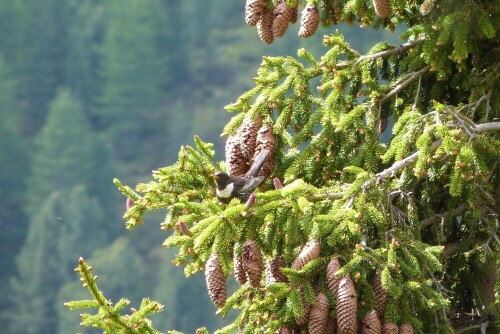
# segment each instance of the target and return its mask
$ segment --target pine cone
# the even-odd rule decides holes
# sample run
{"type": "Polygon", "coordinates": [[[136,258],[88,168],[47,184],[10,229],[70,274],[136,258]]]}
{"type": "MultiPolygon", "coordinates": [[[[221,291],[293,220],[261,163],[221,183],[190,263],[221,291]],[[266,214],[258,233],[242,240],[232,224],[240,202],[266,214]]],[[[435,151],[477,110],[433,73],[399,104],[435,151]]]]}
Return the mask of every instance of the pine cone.
{"type": "Polygon", "coordinates": [[[262,276],[263,266],[263,262],[260,250],[258,248],[254,240],[249,239],[243,244],[242,249],[242,264],[248,279],[252,287],[258,287],[262,276]]]}
{"type": "Polygon", "coordinates": [[[340,264],[337,258],[335,257],[330,260],[330,261],[326,269],[326,275],[327,279],[328,287],[332,294],[335,296],[337,295],[338,287],[339,283],[342,278],[340,275],[336,275],[337,271],[341,268],[340,264]]]}
{"type": "Polygon", "coordinates": [[[319,240],[315,239],[311,239],[313,240],[308,241],[297,257],[292,264],[291,268],[294,269],[299,270],[306,264],[312,260],[318,257],[319,257],[320,251],[320,244],[319,240]]]}
{"type": "Polygon", "coordinates": [[[289,23],[291,24],[295,24],[298,20],[299,14],[299,4],[294,8],[290,8],[290,19],[289,23]]]}
{"type": "Polygon", "coordinates": [[[287,327],[283,326],[282,326],[276,330],[275,334],[292,334],[293,332],[293,330],[287,327]]]}
{"type": "Polygon", "coordinates": [[[350,334],[357,334],[357,296],[353,280],[348,275],[340,281],[336,298],[337,318],[337,329],[339,333],[350,334]]]}
{"type": "Polygon", "coordinates": [[[255,26],[261,17],[265,9],[266,4],[266,0],[248,0],[246,1],[245,12],[245,20],[248,26],[255,26]]]}
{"type": "Polygon", "coordinates": [[[272,7],[271,9],[265,8],[263,13],[260,19],[257,24],[257,29],[259,37],[264,43],[268,44],[272,44],[274,39],[273,28],[274,13],[274,9],[272,7]]]}
{"type": "Polygon", "coordinates": [[[316,296],[316,300],[309,313],[309,322],[308,326],[309,334],[324,334],[327,325],[329,312],[328,305],[328,299],[324,293],[321,292],[316,296]]]}
{"type": "Polygon", "coordinates": [[[403,323],[405,324],[401,324],[399,328],[399,334],[412,334],[414,333],[412,325],[409,323],[403,323]]]}
{"type": "Polygon", "coordinates": [[[312,5],[307,5],[304,9],[301,14],[301,20],[300,24],[299,37],[309,37],[313,35],[316,31],[319,25],[320,18],[319,11],[316,6],[312,5]]]}
{"type": "Polygon", "coordinates": [[[211,254],[206,264],[205,274],[206,278],[206,283],[209,295],[211,299],[218,308],[223,307],[226,301],[227,297],[226,278],[223,271],[219,261],[218,255],[215,253],[211,254]]]}
{"type": "Polygon", "coordinates": [[[383,319],[384,314],[387,301],[387,292],[382,286],[381,277],[379,272],[377,272],[374,277],[373,283],[373,287],[375,292],[375,296],[376,308],[379,318],[383,319]]]}
{"type": "Polygon", "coordinates": [[[283,282],[287,282],[288,280],[286,276],[280,271],[280,268],[282,268],[286,267],[286,263],[284,261],[281,257],[277,257],[267,263],[265,271],[266,277],[266,286],[271,284],[283,282]]]}
{"type": "Polygon", "coordinates": [[[384,323],[382,327],[382,334],[398,334],[398,328],[397,324],[390,322],[386,322],[388,323],[384,323]]]}
{"type": "Polygon", "coordinates": [[[268,150],[269,154],[266,160],[263,165],[259,174],[267,178],[272,174],[276,166],[276,161],[274,158],[275,143],[275,139],[271,125],[265,124],[259,130],[256,137],[256,146],[254,156],[255,157],[263,150],[268,150]]]}
{"type": "Polygon", "coordinates": [[[311,308],[311,306],[307,301],[305,298],[304,293],[302,288],[301,287],[299,291],[300,293],[302,304],[302,306],[304,310],[304,315],[300,318],[296,320],[296,324],[299,326],[301,326],[307,323],[309,317],[309,313],[311,308]]]}
{"type": "Polygon", "coordinates": [[[336,334],[337,332],[337,323],[336,319],[329,317],[328,316],[328,320],[324,334],[336,334]]]}
{"type": "Polygon", "coordinates": [[[274,36],[280,38],[284,35],[288,27],[292,14],[292,9],[289,8],[285,0],[278,0],[274,9],[273,32],[274,36]]]}
{"type": "Polygon", "coordinates": [[[376,13],[380,18],[385,19],[390,13],[391,7],[390,0],[373,0],[373,5],[376,13]]]}
{"type": "Polygon", "coordinates": [[[241,284],[242,285],[246,283],[247,281],[247,277],[245,271],[243,267],[241,258],[240,254],[238,251],[239,247],[240,249],[239,243],[236,243],[234,246],[233,260],[234,264],[234,274],[237,282],[241,284]]]}
{"type": "Polygon", "coordinates": [[[262,118],[259,116],[256,120],[245,119],[236,134],[229,137],[226,142],[225,152],[228,174],[232,176],[237,176],[245,174],[250,168],[249,164],[255,150],[257,134],[262,125],[262,118]]]}
{"type": "Polygon", "coordinates": [[[367,313],[366,314],[363,320],[362,325],[362,334],[381,334],[382,326],[377,314],[377,310],[372,310],[367,313]]]}
{"type": "Polygon", "coordinates": [[[422,15],[426,15],[430,13],[434,7],[436,0],[425,0],[420,7],[420,11],[422,15]]]}

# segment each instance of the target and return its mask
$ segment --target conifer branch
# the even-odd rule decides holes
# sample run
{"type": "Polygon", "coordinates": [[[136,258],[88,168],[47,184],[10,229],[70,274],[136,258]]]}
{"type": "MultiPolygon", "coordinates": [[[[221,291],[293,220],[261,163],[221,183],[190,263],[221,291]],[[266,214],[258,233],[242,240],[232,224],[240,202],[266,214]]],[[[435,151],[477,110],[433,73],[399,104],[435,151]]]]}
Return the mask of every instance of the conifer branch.
{"type": "Polygon", "coordinates": [[[388,99],[395,95],[400,91],[406,87],[416,79],[420,77],[428,71],[429,71],[430,67],[424,67],[424,68],[418,71],[411,74],[408,79],[403,82],[395,87],[395,88],[385,95],[380,98],[378,102],[381,104],[388,99]]]}
{"type": "Polygon", "coordinates": [[[451,211],[444,212],[439,214],[436,214],[421,221],[420,224],[421,228],[425,228],[433,224],[438,222],[446,216],[450,214],[453,218],[454,217],[461,215],[466,212],[467,208],[467,207],[466,203],[462,203],[456,208],[451,211]]]}
{"type": "Polygon", "coordinates": [[[355,66],[359,64],[362,61],[366,59],[378,58],[385,57],[404,52],[410,49],[423,42],[425,39],[422,38],[411,42],[405,43],[391,49],[372,54],[364,55],[359,58],[354,65],[355,66]]]}

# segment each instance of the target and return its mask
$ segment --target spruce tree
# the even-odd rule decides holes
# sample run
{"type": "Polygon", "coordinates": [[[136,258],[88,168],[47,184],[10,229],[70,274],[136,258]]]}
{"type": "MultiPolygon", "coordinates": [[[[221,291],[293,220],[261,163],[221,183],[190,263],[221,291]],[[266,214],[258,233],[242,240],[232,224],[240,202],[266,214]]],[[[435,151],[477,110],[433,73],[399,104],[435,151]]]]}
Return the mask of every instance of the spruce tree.
{"type": "MultiPolygon", "coordinates": [[[[499,169],[500,93],[499,40],[500,6],[497,1],[373,0],[303,1],[286,1],[291,10],[300,5],[300,35],[311,36],[319,24],[334,25],[343,22],[364,27],[393,29],[406,26],[401,45],[377,44],[365,55],[352,48],[338,31],[324,37],[325,54],[317,60],[305,49],[298,50],[298,57],[265,57],[254,78],[255,86],[225,108],[235,115],[223,130],[222,136],[229,136],[225,162],[214,162],[214,147],[195,136],[195,147],[182,146],[176,164],[153,171],[153,181],[130,188],[115,180],[116,185],[129,199],[126,228],[132,229],[142,224],[142,216],[149,210],[164,208],[168,213],[160,228],[173,231],[164,242],[165,247],[179,247],[175,262],[189,276],[205,271],[208,292],[222,317],[232,309],[240,310],[236,319],[217,333],[287,333],[304,331],[319,334],[337,327],[339,333],[378,333],[399,328],[399,333],[495,332],[500,300],[494,298],[498,259],[499,169]],[[212,174],[238,164],[242,170],[252,163],[253,152],[270,149],[269,166],[277,166],[261,187],[245,204],[234,198],[229,204],[218,203],[212,174]],[[226,278],[243,273],[245,278],[236,292],[227,294],[226,278]],[[392,134],[387,144],[379,139],[386,131],[392,134]],[[257,136],[247,136],[249,127],[257,136]]],[[[131,315],[116,315],[126,303],[107,304],[87,263],[81,258],[77,269],[96,300],[69,302],[69,308],[97,307],[105,318],[84,314],[84,325],[138,333],[156,332],[146,317],[164,308],[148,299],[131,315]]],[[[247,0],[246,17],[257,15],[257,29],[262,36],[263,12],[274,9],[275,1],[247,0]]]]}

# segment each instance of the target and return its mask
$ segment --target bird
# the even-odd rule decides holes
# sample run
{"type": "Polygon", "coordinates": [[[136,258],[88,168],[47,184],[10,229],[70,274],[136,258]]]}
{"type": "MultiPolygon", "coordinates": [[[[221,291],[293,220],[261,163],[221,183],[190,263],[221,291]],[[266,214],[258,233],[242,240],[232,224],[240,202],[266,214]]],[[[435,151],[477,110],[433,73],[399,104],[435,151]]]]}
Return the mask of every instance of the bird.
{"type": "Polygon", "coordinates": [[[220,171],[213,174],[212,175],[217,183],[216,194],[220,202],[225,203],[229,203],[233,198],[237,198],[246,203],[252,192],[261,184],[265,177],[258,175],[266,159],[269,154],[269,150],[261,150],[254,159],[254,162],[248,171],[248,172],[243,175],[237,176],[231,176],[224,172],[220,171]]]}

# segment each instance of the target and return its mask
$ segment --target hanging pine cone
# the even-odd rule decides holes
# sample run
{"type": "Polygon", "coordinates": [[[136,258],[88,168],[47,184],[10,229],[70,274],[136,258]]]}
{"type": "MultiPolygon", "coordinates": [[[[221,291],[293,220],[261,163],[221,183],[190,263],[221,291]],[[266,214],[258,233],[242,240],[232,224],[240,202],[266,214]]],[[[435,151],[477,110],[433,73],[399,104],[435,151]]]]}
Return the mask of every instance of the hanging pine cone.
{"type": "Polygon", "coordinates": [[[264,43],[268,44],[272,44],[274,39],[273,28],[274,12],[274,8],[265,8],[263,13],[260,19],[257,24],[257,29],[259,37],[264,43]]]}
{"type": "Polygon", "coordinates": [[[348,274],[347,276],[340,281],[336,298],[337,318],[337,329],[339,333],[350,334],[357,334],[357,295],[354,284],[354,283],[348,274]]]}
{"type": "Polygon", "coordinates": [[[248,26],[255,26],[261,17],[265,9],[266,4],[266,0],[248,0],[246,1],[245,12],[245,20],[248,26]]]}
{"type": "Polygon", "coordinates": [[[387,322],[383,324],[382,329],[382,334],[398,334],[398,328],[397,324],[391,322],[387,322]]]}
{"type": "Polygon", "coordinates": [[[284,35],[288,27],[292,14],[292,10],[288,6],[285,0],[278,0],[274,9],[273,32],[274,36],[280,38],[284,35]]]}
{"type": "Polygon", "coordinates": [[[336,319],[329,317],[328,318],[328,319],[326,327],[324,334],[336,334],[337,332],[337,323],[336,319]]]}
{"type": "Polygon", "coordinates": [[[376,309],[379,317],[381,319],[383,319],[384,314],[387,301],[387,292],[382,286],[381,277],[379,272],[377,272],[374,277],[373,282],[373,286],[375,294],[376,309]]]}
{"type": "Polygon", "coordinates": [[[410,323],[403,323],[405,324],[401,324],[399,328],[399,334],[414,334],[413,327],[410,323]]]}
{"type": "Polygon", "coordinates": [[[380,18],[385,19],[390,13],[391,7],[390,0],[373,0],[373,5],[376,13],[380,18]]]}
{"type": "Polygon", "coordinates": [[[258,248],[254,240],[249,239],[243,244],[241,253],[243,268],[252,287],[258,287],[262,276],[263,266],[263,262],[260,250],[258,248]]]}
{"type": "Polygon", "coordinates": [[[226,301],[227,297],[226,278],[223,271],[219,261],[218,255],[215,253],[211,254],[206,264],[205,274],[206,278],[206,283],[209,295],[211,299],[218,308],[223,307],[226,301]]]}
{"type": "Polygon", "coordinates": [[[296,5],[298,6],[294,8],[290,8],[290,19],[289,23],[291,24],[295,24],[298,20],[299,14],[299,5],[296,5]]]}
{"type": "Polygon", "coordinates": [[[236,281],[242,285],[246,283],[247,281],[247,277],[244,269],[239,251],[241,246],[237,242],[234,246],[233,260],[234,264],[234,273],[236,281]]]}
{"type": "Polygon", "coordinates": [[[284,261],[281,257],[277,257],[267,263],[265,270],[266,278],[266,286],[276,283],[287,282],[288,280],[286,276],[281,272],[280,268],[282,268],[286,267],[286,263],[284,261]]]}
{"type": "Polygon", "coordinates": [[[426,15],[430,13],[434,7],[436,0],[425,0],[420,7],[420,11],[422,15],[426,15]]]}
{"type": "Polygon", "coordinates": [[[301,14],[300,28],[299,33],[299,37],[309,37],[313,35],[316,31],[319,25],[320,18],[319,11],[316,6],[312,5],[307,5],[304,9],[301,14]]]}
{"type": "Polygon", "coordinates": [[[381,334],[382,325],[378,317],[377,312],[376,310],[372,310],[368,312],[367,312],[363,320],[362,325],[362,334],[381,334]]]}
{"type": "Polygon", "coordinates": [[[225,152],[228,174],[232,176],[237,176],[245,174],[249,169],[250,161],[252,158],[255,150],[257,134],[262,125],[262,119],[260,116],[254,120],[249,119],[245,119],[235,135],[231,135],[226,142],[225,152]]]}
{"type": "Polygon", "coordinates": [[[272,174],[276,166],[276,161],[274,157],[275,143],[275,139],[272,128],[269,124],[264,124],[258,131],[256,139],[256,144],[254,156],[255,157],[263,150],[268,150],[269,154],[266,160],[263,165],[259,174],[267,178],[272,174]]]}
{"type": "Polygon", "coordinates": [[[312,260],[318,257],[319,257],[320,251],[320,244],[319,240],[315,239],[311,239],[313,240],[308,241],[297,257],[293,262],[291,268],[294,269],[299,270],[306,264],[312,260]]]}
{"type": "Polygon", "coordinates": [[[328,299],[324,293],[321,292],[316,296],[316,300],[309,313],[309,321],[308,326],[309,334],[324,334],[327,325],[329,312],[328,305],[328,299]]]}
{"type": "Polygon", "coordinates": [[[304,315],[298,319],[296,320],[296,324],[299,326],[305,325],[307,322],[309,318],[309,314],[311,307],[311,306],[307,301],[304,295],[303,289],[301,287],[299,291],[301,297],[302,305],[304,311],[304,315]]]}
{"type": "Polygon", "coordinates": [[[329,289],[334,296],[338,295],[337,294],[338,288],[339,283],[342,278],[341,276],[336,274],[337,272],[341,267],[337,257],[333,257],[330,261],[326,269],[326,275],[328,286],[329,289]]]}

